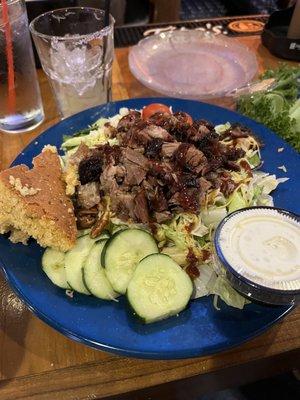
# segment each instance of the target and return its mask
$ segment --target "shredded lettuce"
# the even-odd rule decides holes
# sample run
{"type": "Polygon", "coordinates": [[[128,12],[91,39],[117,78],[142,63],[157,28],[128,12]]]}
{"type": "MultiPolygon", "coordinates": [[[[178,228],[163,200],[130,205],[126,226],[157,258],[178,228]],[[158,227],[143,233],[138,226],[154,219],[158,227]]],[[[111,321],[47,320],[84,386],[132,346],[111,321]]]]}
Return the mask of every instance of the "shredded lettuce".
{"type": "Polygon", "coordinates": [[[265,173],[260,171],[256,171],[253,175],[253,177],[250,181],[247,187],[243,187],[244,196],[247,201],[249,206],[255,206],[264,205],[273,206],[273,201],[272,196],[269,194],[277,188],[278,184],[286,182],[289,178],[276,178],[276,176],[265,173]]]}
{"type": "Polygon", "coordinates": [[[104,127],[104,126],[108,121],[109,123],[109,119],[107,118],[102,117],[98,119],[93,125],[94,128],[100,128],[104,127]]]}
{"type": "Polygon", "coordinates": [[[269,194],[277,188],[278,184],[278,183],[277,179],[275,175],[270,175],[266,173],[256,173],[253,178],[253,183],[252,181],[253,186],[259,188],[263,194],[269,194]]]}
{"type": "Polygon", "coordinates": [[[155,235],[155,237],[158,242],[158,246],[162,251],[163,253],[167,254],[182,266],[187,266],[187,261],[186,257],[190,249],[193,252],[195,256],[201,259],[203,249],[210,250],[211,243],[210,238],[210,229],[201,222],[201,217],[194,214],[186,213],[180,213],[173,218],[168,224],[157,224],[157,229],[155,235]]]}
{"type": "Polygon", "coordinates": [[[214,127],[216,133],[221,134],[225,132],[231,128],[231,124],[228,122],[227,122],[224,124],[216,125],[215,128],[214,127]]]}
{"type": "Polygon", "coordinates": [[[241,209],[247,207],[248,205],[240,190],[235,190],[231,196],[230,201],[228,208],[228,213],[230,213],[239,209],[241,209]]]}
{"type": "Polygon", "coordinates": [[[255,206],[274,206],[273,197],[269,194],[274,190],[275,190],[279,183],[283,183],[289,179],[287,178],[278,178],[274,175],[265,174],[265,176],[259,175],[254,176],[253,180],[254,180],[253,184],[254,188],[253,193],[253,198],[251,204],[255,206]]]}
{"type": "Polygon", "coordinates": [[[89,134],[91,130],[91,127],[89,127],[84,129],[83,129],[79,131],[78,131],[72,135],[63,135],[63,142],[64,142],[70,139],[71,138],[83,136],[85,136],[89,134]]]}
{"type": "Polygon", "coordinates": [[[212,265],[213,264],[204,264],[200,266],[200,275],[194,280],[194,284],[195,288],[194,298],[198,298],[209,295],[215,295],[215,299],[214,304],[217,309],[217,297],[219,297],[228,305],[239,309],[243,309],[243,307],[247,304],[251,302],[245,298],[238,293],[230,284],[228,280],[225,276],[221,275],[217,275],[212,265]]]}
{"type": "Polygon", "coordinates": [[[259,206],[267,206],[272,207],[274,206],[274,202],[272,196],[267,194],[262,194],[257,198],[256,205],[259,206]]]}
{"type": "Polygon", "coordinates": [[[209,249],[210,245],[211,236],[210,235],[210,231],[209,229],[209,233],[206,235],[202,237],[197,237],[196,235],[195,239],[201,248],[204,248],[209,249]]]}
{"type": "Polygon", "coordinates": [[[194,236],[201,238],[205,236],[208,232],[209,234],[209,229],[202,223],[200,219],[197,225],[191,230],[191,234],[194,236]]]}
{"type": "Polygon", "coordinates": [[[110,123],[110,125],[116,128],[121,118],[129,113],[128,108],[120,108],[119,113],[112,117],[106,118],[101,117],[93,124],[88,128],[80,131],[71,136],[64,136],[62,146],[61,146],[63,150],[68,151],[71,149],[77,148],[83,141],[88,147],[94,147],[103,144],[108,143],[111,145],[118,144],[118,139],[110,139],[107,133],[107,129],[105,126],[106,123],[110,123]]]}
{"type": "Polygon", "coordinates": [[[225,197],[223,193],[218,190],[215,195],[215,196],[213,200],[213,205],[217,207],[226,207],[228,201],[225,197]]]}
{"type": "MultiPolygon", "coordinates": [[[[183,267],[187,265],[187,258],[188,249],[192,248],[195,254],[200,253],[202,248],[207,244],[211,248],[211,241],[208,233],[209,231],[208,226],[215,227],[222,218],[227,214],[226,207],[214,208],[203,211],[199,217],[192,214],[185,213],[179,214],[168,224],[164,224],[158,225],[158,229],[156,235],[156,239],[160,241],[160,247],[162,247],[162,253],[167,254],[183,267]],[[196,232],[199,236],[194,236],[196,232]],[[193,230],[190,229],[193,224],[193,230]]],[[[204,296],[212,294],[220,297],[227,304],[237,308],[242,308],[248,302],[244,298],[231,287],[225,276],[224,271],[220,272],[214,262],[209,261],[205,264],[199,265],[200,275],[194,281],[195,291],[194,298],[198,298],[204,296]]]]}
{"type": "Polygon", "coordinates": [[[157,231],[155,236],[159,243],[163,247],[167,241],[171,241],[176,246],[180,249],[186,249],[195,247],[197,242],[194,239],[190,232],[193,228],[199,224],[199,218],[194,214],[186,213],[182,213],[177,215],[167,224],[161,224],[157,225],[157,231]]]}
{"type": "Polygon", "coordinates": [[[252,206],[273,206],[273,199],[270,193],[275,190],[279,183],[283,183],[289,179],[287,178],[276,178],[276,176],[266,173],[259,171],[253,172],[253,177],[246,183],[240,184],[238,188],[234,192],[231,196],[228,208],[228,212],[231,212],[241,208],[252,206]]]}
{"type": "Polygon", "coordinates": [[[100,128],[92,129],[88,135],[72,137],[66,140],[62,143],[62,149],[67,151],[76,147],[76,148],[82,143],[86,144],[89,147],[94,147],[103,144],[108,143],[111,145],[118,144],[118,143],[117,139],[109,139],[109,138],[106,132],[106,129],[107,128],[104,127],[100,128]]]}
{"type": "Polygon", "coordinates": [[[200,275],[194,281],[195,290],[194,294],[194,298],[198,298],[212,294],[211,293],[211,287],[213,287],[217,278],[217,275],[214,270],[211,264],[204,264],[200,266],[199,265],[200,275]]]}
{"type": "Polygon", "coordinates": [[[205,226],[210,227],[208,226],[213,226],[213,228],[216,228],[223,218],[227,215],[227,211],[226,207],[216,207],[212,206],[214,207],[210,207],[206,210],[202,210],[200,215],[203,222],[205,226]]]}
{"type": "Polygon", "coordinates": [[[243,309],[245,305],[250,303],[250,301],[246,299],[246,298],[242,296],[232,287],[227,278],[226,278],[222,276],[218,276],[213,285],[210,289],[210,294],[213,294],[220,297],[227,305],[240,309],[243,309]]]}
{"type": "Polygon", "coordinates": [[[176,262],[181,266],[186,266],[187,264],[187,258],[188,250],[186,249],[182,249],[176,246],[170,246],[168,247],[164,247],[161,252],[169,256],[176,262]]]}
{"type": "Polygon", "coordinates": [[[249,164],[254,168],[259,166],[261,164],[261,160],[259,152],[257,152],[249,158],[248,159],[249,164]]]}
{"type": "Polygon", "coordinates": [[[110,125],[116,128],[121,118],[125,116],[129,113],[129,109],[125,107],[123,107],[119,109],[119,113],[111,117],[105,118],[102,117],[97,120],[93,125],[93,127],[99,128],[103,127],[108,121],[110,124],[110,125]]]}

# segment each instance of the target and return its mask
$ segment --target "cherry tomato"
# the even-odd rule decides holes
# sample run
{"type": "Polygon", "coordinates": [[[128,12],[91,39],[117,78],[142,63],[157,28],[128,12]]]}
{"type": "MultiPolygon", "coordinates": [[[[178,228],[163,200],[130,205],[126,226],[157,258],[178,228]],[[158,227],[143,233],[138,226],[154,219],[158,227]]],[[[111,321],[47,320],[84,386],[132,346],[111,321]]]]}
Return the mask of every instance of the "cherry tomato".
{"type": "Polygon", "coordinates": [[[186,113],[186,122],[188,125],[192,125],[193,124],[193,120],[191,116],[190,115],[186,113]]]}
{"type": "Polygon", "coordinates": [[[155,103],[151,104],[150,104],[144,108],[143,107],[142,114],[142,118],[145,120],[149,119],[151,116],[157,113],[164,113],[171,114],[170,108],[167,106],[163,104],[155,103]]]}

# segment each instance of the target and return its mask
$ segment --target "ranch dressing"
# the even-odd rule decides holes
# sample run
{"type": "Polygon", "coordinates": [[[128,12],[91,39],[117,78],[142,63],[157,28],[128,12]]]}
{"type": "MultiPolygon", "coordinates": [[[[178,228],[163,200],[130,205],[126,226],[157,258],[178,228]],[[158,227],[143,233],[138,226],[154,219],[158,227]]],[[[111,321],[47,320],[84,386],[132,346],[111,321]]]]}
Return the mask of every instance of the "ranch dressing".
{"type": "Polygon", "coordinates": [[[254,208],[242,211],[234,215],[226,221],[221,230],[219,238],[220,249],[225,259],[230,266],[241,275],[253,282],[270,288],[284,290],[295,290],[300,289],[300,223],[295,219],[274,209],[254,208]]]}

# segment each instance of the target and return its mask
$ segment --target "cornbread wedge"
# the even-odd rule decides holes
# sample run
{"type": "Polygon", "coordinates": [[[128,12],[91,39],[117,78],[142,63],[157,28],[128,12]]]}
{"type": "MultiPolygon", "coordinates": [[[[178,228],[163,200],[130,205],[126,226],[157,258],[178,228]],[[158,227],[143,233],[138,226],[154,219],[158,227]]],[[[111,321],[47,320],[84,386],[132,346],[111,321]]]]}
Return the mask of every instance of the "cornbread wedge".
{"type": "Polygon", "coordinates": [[[77,233],[75,216],[72,202],[67,196],[65,192],[65,184],[61,178],[62,173],[60,161],[55,147],[51,146],[46,146],[40,154],[33,159],[33,168],[29,169],[26,165],[19,165],[3,171],[0,174],[0,233],[10,232],[10,240],[14,242],[20,242],[25,243],[29,237],[33,237],[43,247],[51,247],[58,250],[67,251],[73,247],[75,243],[77,233]]]}

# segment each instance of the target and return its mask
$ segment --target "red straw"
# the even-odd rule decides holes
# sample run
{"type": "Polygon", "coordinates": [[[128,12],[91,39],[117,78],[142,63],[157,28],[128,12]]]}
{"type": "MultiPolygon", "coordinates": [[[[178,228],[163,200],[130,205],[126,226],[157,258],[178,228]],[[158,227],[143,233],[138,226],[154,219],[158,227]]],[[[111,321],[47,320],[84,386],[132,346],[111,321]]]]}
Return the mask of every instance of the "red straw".
{"type": "Polygon", "coordinates": [[[16,105],[15,81],[14,67],[13,50],[11,28],[9,21],[8,8],[7,4],[7,0],[2,0],[2,10],[4,26],[4,30],[6,42],[6,51],[8,70],[8,109],[9,113],[13,114],[15,113],[16,105]]]}

